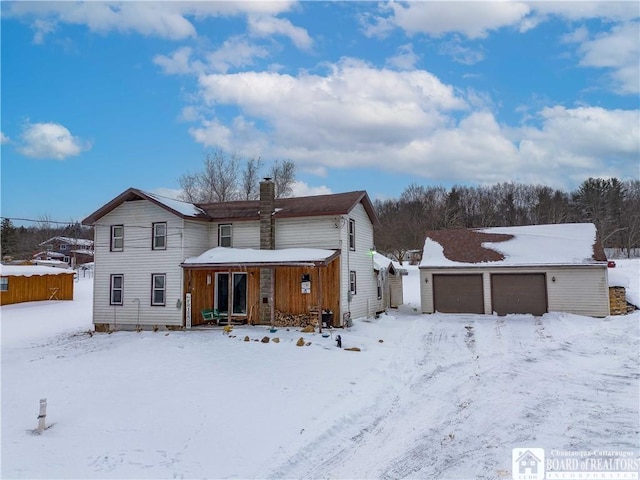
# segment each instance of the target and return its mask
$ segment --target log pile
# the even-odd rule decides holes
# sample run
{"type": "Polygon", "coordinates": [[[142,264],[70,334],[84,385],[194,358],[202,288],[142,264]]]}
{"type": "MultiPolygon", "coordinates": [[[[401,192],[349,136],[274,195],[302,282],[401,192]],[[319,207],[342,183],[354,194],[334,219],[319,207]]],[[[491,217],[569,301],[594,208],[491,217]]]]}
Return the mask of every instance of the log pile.
{"type": "Polygon", "coordinates": [[[292,314],[283,312],[275,310],[274,326],[279,327],[304,327],[310,325],[317,326],[317,316],[312,314],[292,314]]]}

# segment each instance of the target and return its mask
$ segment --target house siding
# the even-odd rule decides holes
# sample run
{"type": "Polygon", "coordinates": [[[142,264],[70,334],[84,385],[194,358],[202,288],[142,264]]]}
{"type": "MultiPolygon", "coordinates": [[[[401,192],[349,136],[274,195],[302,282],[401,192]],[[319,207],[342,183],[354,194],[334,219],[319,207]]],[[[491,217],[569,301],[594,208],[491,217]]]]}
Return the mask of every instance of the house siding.
{"type": "Polygon", "coordinates": [[[563,312],[596,317],[604,317],[609,315],[609,304],[607,271],[605,265],[583,265],[577,266],[504,267],[498,268],[466,268],[462,267],[448,268],[420,268],[420,285],[422,313],[434,313],[433,284],[433,274],[483,274],[484,314],[492,314],[491,274],[520,273],[542,273],[546,274],[547,300],[547,308],[549,312],[563,312]]]}
{"type": "Polygon", "coordinates": [[[341,232],[342,258],[342,269],[341,276],[343,283],[341,287],[341,314],[349,313],[352,319],[371,316],[375,314],[377,303],[377,286],[372,253],[373,246],[373,227],[363,205],[360,203],[344,216],[345,220],[342,224],[341,232]],[[349,239],[348,222],[349,218],[355,220],[355,251],[349,250],[349,239]],[[349,295],[349,271],[356,271],[356,295],[349,295]]]}
{"type": "Polygon", "coordinates": [[[276,248],[280,249],[287,248],[311,248],[334,249],[340,249],[340,227],[341,217],[303,217],[305,218],[277,219],[275,226],[276,248]],[[302,236],[300,232],[304,232],[302,236]]]}
{"type": "MultiPolygon", "coordinates": [[[[138,325],[182,326],[182,270],[179,265],[184,259],[183,238],[189,236],[192,242],[196,238],[201,245],[200,236],[206,236],[206,229],[186,227],[182,219],[146,200],[125,202],[101,218],[95,229],[94,316],[94,324],[105,324],[118,329],[134,328],[138,325]],[[165,306],[151,306],[151,275],[154,273],[166,274],[166,299],[165,306]],[[158,222],[167,222],[167,247],[164,251],[151,249],[152,235],[152,224],[158,222]],[[119,274],[123,276],[123,305],[110,305],[110,279],[112,274],[119,274]],[[110,252],[110,225],[124,225],[124,247],[122,252],[110,252]]],[[[195,252],[198,248],[192,245],[191,249],[195,252]]]]}

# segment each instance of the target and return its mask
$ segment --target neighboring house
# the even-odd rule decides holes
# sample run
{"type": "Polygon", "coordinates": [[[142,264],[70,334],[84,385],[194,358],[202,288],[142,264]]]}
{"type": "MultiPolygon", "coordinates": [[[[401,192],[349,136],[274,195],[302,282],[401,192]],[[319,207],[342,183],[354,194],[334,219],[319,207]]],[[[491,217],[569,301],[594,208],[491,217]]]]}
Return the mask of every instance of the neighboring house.
{"type": "Polygon", "coordinates": [[[420,263],[422,254],[422,250],[409,250],[404,253],[403,260],[403,262],[407,262],[410,265],[417,265],[420,263]]]}
{"type": "Polygon", "coordinates": [[[377,276],[378,302],[376,306],[378,313],[386,310],[389,308],[396,308],[403,303],[403,275],[407,275],[407,270],[402,268],[399,263],[394,261],[379,253],[375,252],[373,255],[374,267],[377,276]]]}
{"type": "Polygon", "coordinates": [[[380,223],[365,191],[307,197],[274,199],[274,183],[266,179],[260,185],[260,200],[193,205],[130,188],[87,217],[82,224],[95,226],[94,306],[93,320],[97,330],[144,328],[187,328],[203,323],[202,309],[216,309],[230,321],[270,325],[278,315],[302,316],[321,311],[331,311],[334,326],[345,326],[353,318],[374,315],[377,298],[377,284],[371,253],[373,249],[373,228],[380,223]]]}
{"type": "Polygon", "coordinates": [[[498,314],[523,313],[538,315],[553,311],[558,311],[597,317],[609,316],[609,300],[607,262],[602,247],[596,240],[596,227],[592,224],[555,224],[512,227],[444,230],[427,232],[420,270],[420,280],[422,312],[498,314]]]}
{"type": "Polygon", "coordinates": [[[5,305],[24,302],[47,300],[73,300],[74,276],[74,270],[32,265],[0,265],[0,304],[5,305]]]}
{"type": "Polygon", "coordinates": [[[94,244],[93,240],[67,237],[61,236],[57,236],[44,241],[38,245],[46,249],[33,255],[33,260],[59,260],[64,262],[73,268],[77,265],[93,261],[94,254],[93,250],[94,244]]]}

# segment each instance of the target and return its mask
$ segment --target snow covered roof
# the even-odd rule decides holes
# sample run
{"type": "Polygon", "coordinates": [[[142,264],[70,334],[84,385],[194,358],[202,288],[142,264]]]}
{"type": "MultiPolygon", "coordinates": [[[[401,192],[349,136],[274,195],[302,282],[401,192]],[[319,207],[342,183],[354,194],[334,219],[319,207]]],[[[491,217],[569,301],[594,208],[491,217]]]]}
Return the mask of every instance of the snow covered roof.
{"type": "Polygon", "coordinates": [[[51,258],[64,258],[65,255],[63,253],[52,251],[42,251],[33,255],[32,258],[35,258],[41,256],[45,256],[51,258]]]}
{"type": "Polygon", "coordinates": [[[46,275],[72,274],[76,273],[72,270],[39,265],[0,265],[0,275],[5,276],[23,276],[46,275]]]}
{"type": "Polygon", "coordinates": [[[403,268],[400,264],[377,252],[373,252],[373,256],[374,270],[381,270],[386,269],[392,274],[398,273],[402,274],[406,274],[407,270],[403,268]]]}
{"type": "Polygon", "coordinates": [[[596,241],[596,227],[590,223],[538,225],[476,229],[458,229],[427,232],[422,259],[419,267],[464,266],[509,266],[594,264],[607,261],[601,245],[596,241]]]}
{"type": "Polygon", "coordinates": [[[71,250],[71,253],[81,254],[83,255],[94,256],[94,252],[93,250],[81,249],[73,249],[75,250],[71,250]]]}
{"type": "Polygon", "coordinates": [[[237,248],[215,247],[196,257],[187,258],[183,263],[182,267],[227,266],[233,265],[244,266],[274,266],[278,265],[303,266],[326,265],[339,256],[339,251],[333,250],[306,248],[293,248],[274,250],[264,250],[244,248],[237,248]]]}
{"type": "Polygon", "coordinates": [[[53,243],[61,243],[71,245],[89,247],[93,247],[93,240],[87,239],[74,238],[61,236],[57,236],[49,239],[39,244],[40,246],[53,243]]]}
{"type": "Polygon", "coordinates": [[[188,218],[209,220],[209,218],[203,210],[193,204],[187,202],[183,202],[175,199],[147,192],[133,188],[129,188],[83,220],[83,225],[91,225],[126,201],[138,200],[142,199],[147,200],[183,218],[188,218]]]}

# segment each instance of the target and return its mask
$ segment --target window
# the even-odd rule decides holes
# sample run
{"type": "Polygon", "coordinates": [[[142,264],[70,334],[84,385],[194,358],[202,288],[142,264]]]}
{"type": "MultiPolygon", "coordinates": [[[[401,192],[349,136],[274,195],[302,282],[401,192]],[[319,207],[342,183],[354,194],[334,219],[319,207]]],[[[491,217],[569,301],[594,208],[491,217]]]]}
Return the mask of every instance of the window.
{"type": "Polygon", "coordinates": [[[157,250],[167,249],[167,223],[153,223],[153,234],[152,249],[157,250]]]}
{"type": "Polygon", "coordinates": [[[378,273],[377,278],[377,297],[378,299],[382,299],[382,284],[383,282],[381,273],[378,273]]]}
{"type": "Polygon", "coordinates": [[[350,287],[350,293],[354,295],[357,293],[356,288],[356,272],[354,271],[350,271],[349,279],[350,287]]]}
{"type": "Polygon", "coordinates": [[[218,227],[218,246],[223,247],[232,247],[232,224],[219,224],[218,227]]]}
{"type": "Polygon", "coordinates": [[[9,281],[8,277],[1,277],[0,280],[0,291],[8,291],[9,289],[9,281]]]}
{"type": "Polygon", "coordinates": [[[66,251],[68,249],[69,245],[65,244],[61,244],[59,248],[61,252],[62,251],[66,251]]]}
{"type": "Polygon", "coordinates": [[[123,274],[112,274],[110,284],[110,305],[123,305],[123,274]]]}
{"type": "Polygon", "coordinates": [[[123,225],[111,225],[111,232],[110,251],[123,251],[123,247],[124,227],[123,225]]]}
{"type": "Polygon", "coordinates": [[[69,256],[64,256],[63,258],[63,262],[67,263],[68,264],[69,264],[71,259],[70,258],[69,256]]]}
{"type": "Polygon", "coordinates": [[[151,306],[165,306],[166,302],[166,274],[152,274],[152,279],[151,306]]]}
{"type": "Polygon", "coordinates": [[[348,236],[349,234],[349,249],[351,250],[355,250],[355,220],[351,219],[349,219],[348,236]]]}

